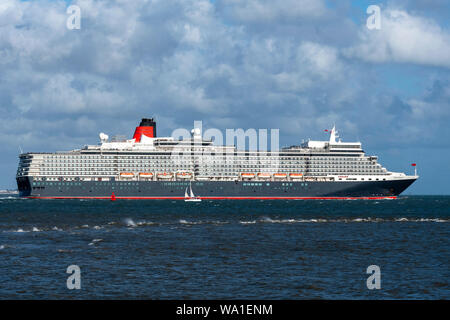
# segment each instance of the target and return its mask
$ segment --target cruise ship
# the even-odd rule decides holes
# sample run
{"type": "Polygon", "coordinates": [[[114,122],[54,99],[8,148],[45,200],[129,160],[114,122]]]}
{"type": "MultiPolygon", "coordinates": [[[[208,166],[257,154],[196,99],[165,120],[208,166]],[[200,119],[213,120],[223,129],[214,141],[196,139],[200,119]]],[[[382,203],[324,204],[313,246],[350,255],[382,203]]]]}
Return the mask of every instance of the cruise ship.
{"type": "Polygon", "coordinates": [[[170,137],[157,137],[155,120],[144,118],[136,129],[132,139],[111,138],[101,132],[99,145],[87,145],[80,149],[56,153],[30,152],[20,154],[16,178],[20,196],[38,199],[167,199],[186,200],[188,186],[191,195],[197,199],[258,199],[262,200],[283,199],[394,199],[418,179],[417,174],[411,175],[389,171],[380,164],[377,157],[366,155],[360,142],[341,142],[334,127],[329,132],[329,141],[307,141],[300,144],[274,151],[240,150],[234,145],[215,145],[211,139],[203,139],[200,129],[193,129],[189,137],[181,139],[170,137]]]}

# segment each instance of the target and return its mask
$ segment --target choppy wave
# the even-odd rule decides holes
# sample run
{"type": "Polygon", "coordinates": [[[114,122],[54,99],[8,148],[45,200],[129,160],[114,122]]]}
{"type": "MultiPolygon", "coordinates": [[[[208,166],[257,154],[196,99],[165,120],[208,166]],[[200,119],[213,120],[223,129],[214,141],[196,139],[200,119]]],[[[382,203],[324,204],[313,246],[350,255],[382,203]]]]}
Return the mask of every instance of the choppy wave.
{"type": "Polygon", "coordinates": [[[205,222],[201,221],[189,221],[182,219],[180,219],[179,222],[180,224],[191,225],[202,224],[205,222]]]}
{"type": "Polygon", "coordinates": [[[125,222],[126,226],[131,227],[135,227],[137,226],[135,222],[130,218],[126,218],[124,222],[125,222]]]}
{"type": "Polygon", "coordinates": [[[151,221],[147,221],[143,220],[145,221],[140,221],[136,223],[138,227],[139,226],[146,226],[155,225],[156,223],[151,221]]]}
{"type": "MultiPolygon", "coordinates": [[[[131,228],[142,226],[147,226],[156,224],[155,222],[143,220],[135,222],[135,221],[130,218],[128,218],[124,220],[125,225],[128,227],[133,227],[131,228]]],[[[113,222],[108,222],[107,226],[113,226],[118,224],[117,222],[111,221],[113,222]]]]}
{"type": "MultiPolygon", "coordinates": [[[[219,225],[228,224],[231,222],[229,221],[210,220],[188,221],[184,219],[180,219],[178,222],[181,224],[186,225],[197,225],[206,224],[219,225]]],[[[169,222],[168,224],[170,224],[169,222]]]]}
{"type": "Polygon", "coordinates": [[[251,220],[253,221],[239,221],[240,224],[254,224],[258,221],[255,220],[251,220]]]}
{"type": "Polygon", "coordinates": [[[94,239],[87,245],[92,246],[98,244],[98,243],[103,241],[103,239],[94,239]]]}
{"type": "Polygon", "coordinates": [[[135,228],[151,226],[165,226],[172,227],[180,224],[185,226],[204,225],[213,225],[218,226],[228,224],[255,225],[256,224],[285,224],[318,223],[449,223],[450,219],[440,218],[409,218],[405,217],[393,218],[365,217],[345,218],[311,218],[307,219],[291,218],[281,218],[262,217],[257,219],[243,220],[193,220],[181,219],[174,221],[157,222],[144,220],[139,221],[135,221],[130,218],[120,221],[113,221],[103,224],[89,225],[85,224],[77,226],[53,226],[49,227],[41,226],[22,226],[15,229],[6,229],[1,232],[24,233],[33,232],[57,232],[77,230],[95,230],[112,229],[124,227],[129,228],[135,228]]]}
{"type": "Polygon", "coordinates": [[[9,200],[13,199],[14,200],[21,200],[26,198],[22,198],[17,196],[7,196],[1,197],[0,195],[0,200],[9,200]]]}
{"type": "Polygon", "coordinates": [[[270,223],[282,223],[286,224],[297,223],[355,223],[374,222],[378,223],[383,222],[437,222],[441,223],[450,222],[450,219],[432,218],[370,218],[372,217],[364,218],[347,218],[325,219],[321,218],[301,219],[274,219],[266,217],[257,220],[239,221],[240,224],[270,223]]]}

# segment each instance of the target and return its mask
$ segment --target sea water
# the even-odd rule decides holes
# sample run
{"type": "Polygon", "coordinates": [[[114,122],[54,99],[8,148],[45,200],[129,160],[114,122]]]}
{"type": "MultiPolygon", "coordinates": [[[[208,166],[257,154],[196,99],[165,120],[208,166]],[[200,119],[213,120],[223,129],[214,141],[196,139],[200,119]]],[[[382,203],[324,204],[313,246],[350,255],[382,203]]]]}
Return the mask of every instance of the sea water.
{"type": "Polygon", "coordinates": [[[39,200],[23,199],[12,196],[1,196],[0,201],[0,299],[266,299],[449,299],[450,259],[450,196],[405,196],[395,200],[367,201],[363,200],[231,201],[226,200],[194,202],[158,200],[39,200]],[[79,266],[80,289],[68,289],[66,268],[73,265],[79,266]],[[380,289],[369,289],[367,285],[367,268],[372,265],[379,266],[380,289]]]}

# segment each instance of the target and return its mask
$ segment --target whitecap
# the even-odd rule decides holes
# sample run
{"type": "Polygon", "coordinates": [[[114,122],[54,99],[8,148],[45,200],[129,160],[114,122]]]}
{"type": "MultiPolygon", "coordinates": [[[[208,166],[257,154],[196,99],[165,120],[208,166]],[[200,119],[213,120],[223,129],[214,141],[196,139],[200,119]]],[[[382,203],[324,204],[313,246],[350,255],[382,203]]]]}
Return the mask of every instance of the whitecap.
{"type": "Polygon", "coordinates": [[[181,224],[193,225],[205,223],[203,221],[199,221],[195,222],[191,221],[187,221],[183,219],[180,219],[179,222],[181,224]]]}
{"type": "Polygon", "coordinates": [[[141,221],[137,222],[138,227],[139,226],[146,225],[150,225],[154,224],[153,222],[141,221]]]}
{"type": "Polygon", "coordinates": [[[102,239],[94,239],[87,245],[91,246],[95,245],[100,242],[104,240],[102,239]]]}
{"type": "Polygon", "coordinates": [[[210,223],[217,225],[227,224],[229,222],[225,221],[213,221],[210,223]]]}
{"type": "Polygon", "coordinates": [[[415,220],[417,222],[447,222],[448,220],[441,219],[437,218],[423,218],[415,220]]]}
{"type": "Polygon", "coordinates": [[[298,222],[297,220],[293,219],[284,219],[280,221],[283,223],[294,223],[298,222]]]}
{"type": "Polygon", "coordinates": [[[125,224],[129,227],[135,227],[137,226],[135,222],[130,218],[126,218],[128,219],[125,219],[125,224]]]}
{"type": "Polygon", "coordinates": [[[287,219],[277,220],[267,219],[265,220],[264,221],[264,222],[277,223],[293,223],[298,222],[294,219],[287,219]]]}

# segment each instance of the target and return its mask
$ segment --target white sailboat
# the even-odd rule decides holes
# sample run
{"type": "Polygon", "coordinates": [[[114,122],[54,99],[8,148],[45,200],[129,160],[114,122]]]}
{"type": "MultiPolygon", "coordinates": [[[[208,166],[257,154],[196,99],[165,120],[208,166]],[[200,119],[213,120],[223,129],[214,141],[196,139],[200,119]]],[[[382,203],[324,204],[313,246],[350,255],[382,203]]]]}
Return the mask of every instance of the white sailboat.
{"type": "Polygon", "coordinates": [[[188,202],[200,202],[201,200],[200,198],[195,196],[192,190],[192,186],[190,181],[189,188],[189,194],[188,191],[188,187],[186,187],[185,194],[185,201],[188,202]]]}

